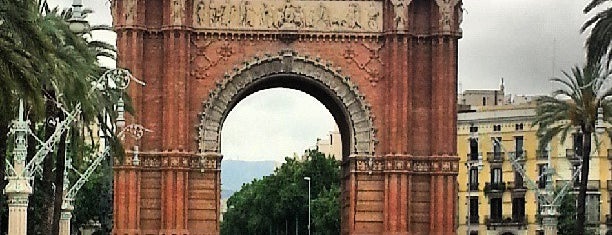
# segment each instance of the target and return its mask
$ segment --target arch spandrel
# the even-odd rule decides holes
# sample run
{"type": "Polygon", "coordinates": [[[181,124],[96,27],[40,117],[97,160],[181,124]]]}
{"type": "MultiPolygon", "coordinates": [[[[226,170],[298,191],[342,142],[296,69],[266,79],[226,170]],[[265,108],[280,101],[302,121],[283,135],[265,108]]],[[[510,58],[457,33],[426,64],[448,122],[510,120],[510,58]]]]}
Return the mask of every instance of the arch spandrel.
{"type": "MultiPolygon", "coordinates": [[[[371,155],[375,152],[374,148],[376,141],[372,114],[365,98],[351,81],[349,77],[343,76],[339,70],[330,69],[329,64],[321,63],[319,59],[313,60],[308,57],[298,55],[292,51],[283,51],[275,56],[268,55],[261,58],[256,57],[251,61],[245,62],[241,68],[235,69],[231,74],[227,74],[224,79],[216,84],[216,88],[210,93],[208,99],[204,102],[199,131],[199,153],[220,153],[220,134],[225,118],[233,106],[241,99],[241,95],[248,87],[262,79],[276,75],[299,77],[298,79],[305,79],[311,82],[317,82],[324,91],[329,93],[341,103],[340,108],[349,123],[350,145],[350,154],[365,155],[371,155]]],[[[295,81],[286,81],[290,83],[295,81]]]]}

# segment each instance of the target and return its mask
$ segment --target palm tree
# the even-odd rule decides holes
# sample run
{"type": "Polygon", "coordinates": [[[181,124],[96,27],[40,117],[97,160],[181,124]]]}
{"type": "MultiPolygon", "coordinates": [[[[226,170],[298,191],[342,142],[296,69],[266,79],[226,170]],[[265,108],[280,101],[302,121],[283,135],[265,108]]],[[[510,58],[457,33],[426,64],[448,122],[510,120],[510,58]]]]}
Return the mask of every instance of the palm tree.
{"type": "MultiPolygon", "coordinates": [[[[588,63],[593,64],[598,62],[605,56],[607,56],[608,66],[612,58],[612,52],[611,48],[612,44],[612,8],[609,4],[606,9],[598,13],[587,21],[584,24],[581,29],[582,32],[592,27],[591,33],[586,41],[588,63]]],[[[603,5],[607,2],[612,4],[612,0],[591,0],[591,2],[583,9],[584,14],[592,12],[596,8],[603,5]]]]}
{"type": "Polygon", "coordinates": [[[589,170],[589,164],[591,152],[591,136],[595,129],[598,107],[603,108],[606,121],[612,121],[612,102],[606,99],[612,94],[612,89],[609,85],[610,71],[604,69],[599,65],[595,64],[572,68],[571,73],[564,71],[564,78],[553,78],[552,81],[562,85],[559,89],[554,91],[551,96],[545,96],[538,99],[534,124],[538,126],[537,134],[540,141],[540,149],[544,149],[554,136],[560,136],[563,143],[570,132],[577,130],[577,134],[582,134],[583,146],[581,155],[582,161],[577,210],[577,221],[575,234],[583,234],[585,221],[585,201],[589,170]]]}

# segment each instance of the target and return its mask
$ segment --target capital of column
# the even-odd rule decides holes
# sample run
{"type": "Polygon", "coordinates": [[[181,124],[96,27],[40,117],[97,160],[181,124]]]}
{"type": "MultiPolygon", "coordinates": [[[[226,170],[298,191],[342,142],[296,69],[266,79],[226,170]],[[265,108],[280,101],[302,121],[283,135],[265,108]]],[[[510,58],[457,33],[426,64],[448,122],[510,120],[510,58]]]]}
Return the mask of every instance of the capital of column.
{"type": "Polygon", "coordinates": [[[4,192],[8,197],[8,205],[10,206],[23,207],[27,207],[28,203],[28,196],[32,193],[32,189],[27,178],[20,176],[9,176],[8,179],[8,183],[5,188],[4,192]]]}

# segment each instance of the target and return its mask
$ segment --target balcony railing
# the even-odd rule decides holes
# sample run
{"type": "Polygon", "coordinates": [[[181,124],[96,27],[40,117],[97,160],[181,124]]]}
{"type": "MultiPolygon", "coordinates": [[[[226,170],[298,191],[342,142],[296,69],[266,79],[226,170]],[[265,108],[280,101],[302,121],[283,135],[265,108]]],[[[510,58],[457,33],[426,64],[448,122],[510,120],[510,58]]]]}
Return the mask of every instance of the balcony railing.
{"type": "Polygon", "coordinates": [[[482,152],[478,152],[477,155],[473,155],[472,153],[467,153],[467,155],[466,159],[469,161],[476,161],[478,160],[478,156],[482,156],[482,152]]]}
{"type": "Polygon", "coordinates": [[[473,182],[469,184],[469,191],[479,191],[479,185],[480,184],[476,183],[473,182]]]}
{"type": "Polygon", "coordinates": [[[515,158],[513,159],[516,159],[520,161],[525,161],[527,158],[527,154],[525,150],[524,150],[517,152],[515,151],[508,153],[515,158]]]}
{"type": "Polygon", "coordinates": [[[548,151],[544,150],[537,150],[536,155],[537,160],[546,160],[548,159],[548,155],[549,155],[548,151]]]}
{"type": "Polygon", "coordinates": [[[525,190],[527,189],[524,183],[525,182],[520,181],[516,182],[514,181],[510,181],[508,182],[507,183],[507,189],[510,190],[525,190]]]}
{"type": "Polygon", "coordinates": [[[479,224],[479,215],[470,215],[469,220],[470,224],[479,224]]]}
{"type": "Polygon", "coordinates": [[[503,162],[504,158],[504,153],[502,152],[487,152],[487,161],[491,163],[499,163],[503,162]]]}
{"type": "Polygon", "coordinates": [[[503,227],[509,227],[513,226],[523,228],[527,225],[527,221],[525,216],[519,217],[514,217],[511,215],[505,215],[501,216],[491,217],[489,216],[485,216],[485,223],[488,228],[503,227]]]}
{"type": "MultiPolygon", "coordinates": [[[[589,180],[587,183],[587,190],[599,190],[601,185],[600,181],[598,180],[589,180]]],[[[556,184],[559,187],[561,187],[570,181],[566,180],[558,180],[557,179],[556,184]]],[[[576,190],[577,190],[579,186],[580,181],[575,181],[573,186],[575,191],[576,190]]]]}
{"type": "Polygon", "coordinates": [[[566,158],[571,161],[573,162],[580,161],[580,156],[577,155],[574,149],[566,149],[566,158]]]}
{"type": "Polygon", "coordinates": [[[506,182],[494,183],[486,182],[485,185],[484,190],[485,194],[498,192],[502,192],[506,190],[506,182]]]}

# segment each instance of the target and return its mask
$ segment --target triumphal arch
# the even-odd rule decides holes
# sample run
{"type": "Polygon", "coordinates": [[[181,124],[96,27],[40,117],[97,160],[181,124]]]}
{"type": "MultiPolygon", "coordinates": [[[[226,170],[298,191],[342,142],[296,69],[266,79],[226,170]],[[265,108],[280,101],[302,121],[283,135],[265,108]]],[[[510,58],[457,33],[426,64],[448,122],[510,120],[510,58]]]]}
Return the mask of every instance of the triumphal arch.
{"type": "Polygon", "coordinates": [[[262,89],[282,87],[303,91],[315,97],[330,110],[340,129],[344,146],[341,207],[342,234],[456,234],[458,160],[456,153],[457,42],[461,35],[462,6],[459,0],[113,0],[112,5],[119,55],[119,65],[129,69],[137,78],[146,82],[146,86],[132,86],[129,91],[135,111],[130,121],[141,124],[152,131],[139,140],[125,140],[126,156],[114,160],[114,234],[127,235],[168,234],[218,234],[220,207],[220,135],[226,116],[241,99],[262,89]]]}

